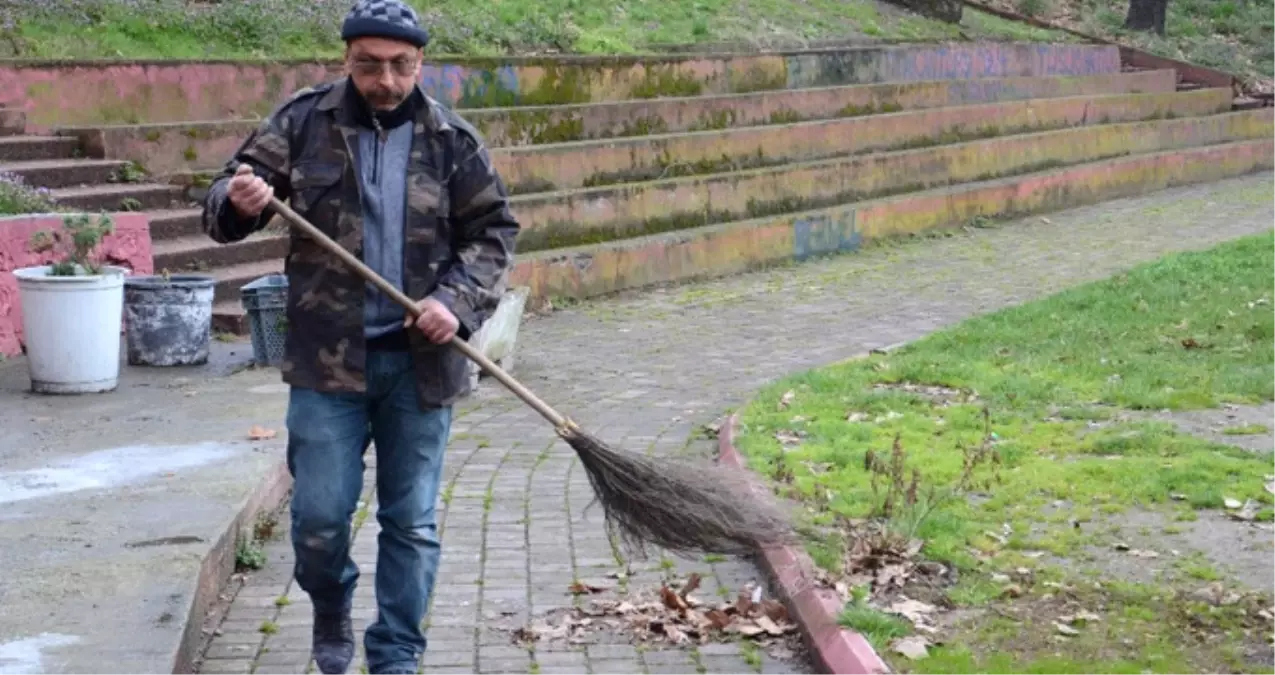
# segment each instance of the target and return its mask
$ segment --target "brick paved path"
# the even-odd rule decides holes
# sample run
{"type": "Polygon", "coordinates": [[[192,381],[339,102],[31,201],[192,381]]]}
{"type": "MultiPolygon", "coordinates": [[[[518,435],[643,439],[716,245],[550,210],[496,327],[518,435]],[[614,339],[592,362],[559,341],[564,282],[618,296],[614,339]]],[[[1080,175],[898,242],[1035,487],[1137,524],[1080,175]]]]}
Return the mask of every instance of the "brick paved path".
{"type": "MultiPolygon", "coordinates": [[[[524,324],[515,376],[606,440],[634,450],[712,452],[712,444],[695,430],[745,400],[751,391],[781,375],[920,336],[961,319],[1103,277],[1175,250],[1195,249],[1272,227],[1271,177],[1257,176],[1083,208],[950,237],[890,246],[793,267],[587,304],[524,324]]],[[[802,672],[807,662],[784,663],[729,644],[691,650],[638,649],[618,641],[591,645],[582,651],[537,651],[533,656],[511,644],[509,634],[497,628],[572,602],[565,590],[573,579],[603,579],[621,566],[602,530],[598,510],[583,512],[591,494],[585,477],[566,445],[554,442],[550,427],[494,384],[485,381],[481,393],[461,408],[448,458],[443,513],[443,557],[424,664],[426,672],[753,672],[802,672]]],[[[210,648],[202,672],[298,672],[307,667],[310,611],[305,595],[290,584],[290,553],[286,539],[270,545],[271,564],[248,579],[210,648]],[[259,629],[268,619],[278,631],[264,635],[259,629]]],[[[363,572],[356,603],[356,626],[361,630],[375,615],[372,585],[377,527],[374,515],[357,532],[354,550],[363,572]]],[[[747,562],[678,561],[677,571],[699,569],[707,577],[706,590],[738,588],[757,574],[747,562]]],[[[658,579],[659,559],[635,564],[631,585],[658,579]]]]}

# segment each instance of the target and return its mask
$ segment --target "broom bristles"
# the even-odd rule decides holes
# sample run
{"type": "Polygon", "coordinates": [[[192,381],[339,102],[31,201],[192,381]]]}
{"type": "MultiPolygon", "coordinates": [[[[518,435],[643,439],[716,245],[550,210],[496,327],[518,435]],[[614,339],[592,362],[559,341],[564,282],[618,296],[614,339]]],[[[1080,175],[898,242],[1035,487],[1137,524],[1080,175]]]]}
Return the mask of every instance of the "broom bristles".
{"type": "Polygon", "coordinates": [[[597,500],[603,508],[608,526],[631,551],[644,553],[646,544],[652,544],[676,553],[711,553],[727,555],[749,555],[766,546],[793,543],[796,537],[791,523],[770,497],[769,491],[753,483],[745,472],[707,463],[689,463],[666,457],[655,457],[612,449],[599,440],[579,431],[574,431],[564,438],[577,453],[587,473],[597,500]]]}

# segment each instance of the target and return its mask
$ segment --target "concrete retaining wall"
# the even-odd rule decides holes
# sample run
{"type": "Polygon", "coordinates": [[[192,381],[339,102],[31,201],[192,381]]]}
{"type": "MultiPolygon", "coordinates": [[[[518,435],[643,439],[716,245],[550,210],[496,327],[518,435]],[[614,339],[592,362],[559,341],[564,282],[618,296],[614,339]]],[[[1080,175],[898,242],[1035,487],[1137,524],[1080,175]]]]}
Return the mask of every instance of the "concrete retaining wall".
{"type": "MultiPolygon", "coordinates": [[[[22,353],[22,321],[18,282],[11,272],[20,268],[48,264],[52,257],[47,253],[41,254],[30,252],[30,240],[35,233],[46,230],[61,231],[65,214],[0,217],[0,355],[16,355],[22,353]]],[[[132,269],[135,273],[147,275],[153,273],[151,240],[147,215],[143,213],[110,213],[115,231],[104,239],[98,251],[103,260],[132,269]]]]}
{"type": "MultiPolygon", "coordinates": [[[[738,127],[805,120],[855,116],[869,113],[923,109],[999,101],[1101,94],[1174,92],[1176,74],[1171,70],[1079,76],[989,78],[843,86],[696,97],[546,106],[531,106],[466,110],[463,115],[482,132],[490,148],[738,127]]],[[[57,133],[79,137],[88,156],[135,161],[157,176],[218,169],[258,123],[255,119],[220,122],[190,122],[58,128],[57,133]]]]}
{"type": "Polygon", "coordinates": [[[517,247],[523,252],[613,240],[742,219],[846,203],[959,183],[984,180],[1126,155],[1252,139],[1271,138],[1275,131],[1275,109],[1268,108],[1210,116],[1093,126],[1010,136],[898,152],[880,153],[755,170],[514,197],[514,210],[523,228],[517,247]]]}
{"type": "Polygon", "coordinates": [[[1059,98],[974,105],[780,125],[642,137],[496,149],[491,153],[494,162],[513,193],[523,193],[604,185],[686,175],[719,172],[817,159],[852,153],[940,144],[1008,133],[1164,117],[1214,114],[1230,110],[1232,96],[1229,88],[1188,92],[1059,98]]]}
{"type": "Polygon", "coordinates": [[[557,296],[578,297],[596,296],[652,284],[728,274],[788,260],[857,249],[865,241],[889,236],[921,233],[936,228],[963,224],[978,216],[989,217],[1047,211],[1106,200],[1191,183],[1216,180],[1274,168],[1275,141],[1264,139],[1129,157],[981,183],[970,184],[834,208],[706,227],[695,230],[521,256],[510,283],[530,286],[533,302],[557,296]]]}
{"type": "MultiPolygon", "coordinates": [[[[1106,45],[1015,43],[956,43],[876,47],[748,55],[703,55],[593,58],[589,57],[470,59],[431,61],[423,70],[422,87],[437,99],[465,108],[517,105],[537,105],[711,94],[865,83],[1039,75],[1083,75],[1120,72],[1119,49],[1106,45]]],[[[266,114],[296,89],[336,77],[340,66],[335,63],[120,62],[34,62],[0,61],[0,105],[27,111],[29,131],[41,132],[53,127],[249,118],[266,114]]]]}

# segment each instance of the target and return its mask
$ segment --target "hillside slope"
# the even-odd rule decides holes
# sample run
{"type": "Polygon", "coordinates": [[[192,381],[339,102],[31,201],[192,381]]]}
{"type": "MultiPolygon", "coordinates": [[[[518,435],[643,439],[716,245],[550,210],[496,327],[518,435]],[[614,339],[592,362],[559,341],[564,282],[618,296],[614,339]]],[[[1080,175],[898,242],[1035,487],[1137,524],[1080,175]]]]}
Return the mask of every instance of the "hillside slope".
{"type": "MultiPolygon", "coordinates": [[[[870,42],[979,39],[1067,41],[1065,34],[1044,31],[969,10],[959,27],[924,18],[876,0],[613,0],[601,3],[595,0],[409,0],[423,14],[435,37],[429,51],[441,54],[535,54],[569,52],[593,54],[634,53],[657,44],[741,41],[761,45],[833,38],[870,42]]],[[[217,2],[187,2],[183,0],[0,0],[0,57],[45,58],[289,58],[330,57],[340,55],[339,26],[351,0],[221,0],[217,2]]]]}
{"type": "Polygon", "coordinates": [[[1125,31],[1122,26],[1129,6],[1126,0],[981,0],[984,4],[1030,16],[1060,26],[1142,49],[1149,52],[1234,73],[1257,90],[1271,92],[1275,69],[1275,0],[1169,0],[1167,8],[1166,35],[1162,37],[1148,33],[1125,31]]]}

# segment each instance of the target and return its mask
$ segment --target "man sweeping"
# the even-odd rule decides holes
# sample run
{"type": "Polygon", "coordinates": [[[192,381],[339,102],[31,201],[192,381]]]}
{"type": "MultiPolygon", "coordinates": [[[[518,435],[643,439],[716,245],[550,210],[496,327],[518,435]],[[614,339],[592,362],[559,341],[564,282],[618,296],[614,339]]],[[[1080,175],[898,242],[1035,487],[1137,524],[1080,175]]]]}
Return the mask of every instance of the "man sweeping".
{"type": "Polygon", "coordinates": [[[414,673],[427,643],[421,627],[441,557],[434,510],[454,402],[467,391],[467,360],[447,343],[455,334],[465,340],[492,314],[503,291],[519,227],[509,208],[506,190],[479,135],[457,115],[425,95],[417,85],[428,36],[412,9],[397,0],[358,0],[343,23],[347,77],[295,94],[248,137],[211,187],[204,206],[203,227],[211,238],[222,243],[242,240],[271,220],[270,198],[290,199],[292,208],[420,304],[421,314],[414,323],[404,310],[307,237],[293,234],[285,265],[288,280],[287,333],[282,375],[289,386],[287,463],[294,480],[291,516],[296,579],[314,605],[313,656],[322,673],[346,673],[355,651],[350,608],[359,571],[349,554],[351,519],[360,496],[366,447],[375,442],[379,534],[375,586],[378,615],[364,637],[370,673],[414,673]]]}

